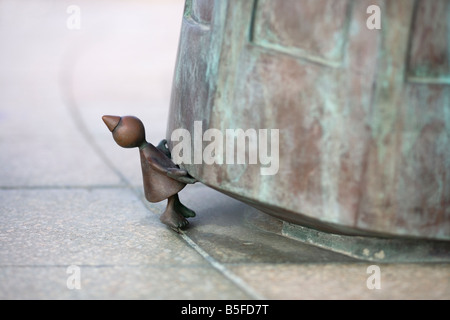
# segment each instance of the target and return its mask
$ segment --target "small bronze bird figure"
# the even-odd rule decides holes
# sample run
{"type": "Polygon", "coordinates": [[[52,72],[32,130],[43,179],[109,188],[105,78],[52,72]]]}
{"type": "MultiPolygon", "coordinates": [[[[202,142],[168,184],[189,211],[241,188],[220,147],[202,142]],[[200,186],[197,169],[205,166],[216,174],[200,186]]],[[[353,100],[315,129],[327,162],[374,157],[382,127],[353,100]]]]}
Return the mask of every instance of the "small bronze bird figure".
{"type": "Polygon", "coordinates": [[[179,200],[178,193],[188,184],[195,183],[197,180],[189,175],[187,171],[180,168],[171,160],[170,152],[166,145],[166,140],[161,141],[157,147],[146,141],[145,136],[145,129],[141,120],[133,116],[125,116],[121,117],[117,116],[106,115],[101,118],[112,133],[114,139],[119,146],[126,148],[139,147],[143,179],[144,191],[146,199],[150,202],[158,202],[167,199],[167,206],[164,212],[160,217],[160,221],[178,232],[189,224],[186,218],[195,217],[195,212],[183,205],[179,200]]]}

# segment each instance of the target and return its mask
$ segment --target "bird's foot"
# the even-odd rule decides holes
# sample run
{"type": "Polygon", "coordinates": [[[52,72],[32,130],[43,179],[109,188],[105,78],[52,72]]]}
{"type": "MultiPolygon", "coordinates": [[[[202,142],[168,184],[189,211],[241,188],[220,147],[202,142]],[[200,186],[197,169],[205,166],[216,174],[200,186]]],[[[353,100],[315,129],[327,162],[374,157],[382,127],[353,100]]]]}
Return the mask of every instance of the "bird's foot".
{"type": "Polygon", "coordinates": [[[160,217],[160,221],[168,226],[177,232],[180,232],[180,229],[185,228],[189,223],[182,214],[179,213],[169,206],[165,211],[160,217]]]}

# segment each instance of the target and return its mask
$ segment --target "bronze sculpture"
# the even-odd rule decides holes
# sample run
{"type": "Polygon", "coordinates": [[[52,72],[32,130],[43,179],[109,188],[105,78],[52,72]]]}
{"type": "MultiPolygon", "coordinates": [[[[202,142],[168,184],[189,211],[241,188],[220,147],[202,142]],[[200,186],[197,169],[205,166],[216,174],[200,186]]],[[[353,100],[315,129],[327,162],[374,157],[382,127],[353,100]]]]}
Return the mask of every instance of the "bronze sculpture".
{"type": "MultiPolygon", "coordinates": [[[[240,166],[185,162],[183,169],[202,183],[285,221],[339,234],[450,240],[450,111],[448,102],[450,98],[450,49],[448,37],[450,0],[417,0],[379,1],[380,29],[369,28],[371,1],[331,0],[272,0],[230,1],[186,0],[172,90],[166,135],[167,147],[162,148],[175,154],[172,133],[179,128],[195,133],[195,123],[201,120],[201,134],[211,129],[251,128],[255,130],[280,129],[279,170],[275,176],[261,176],[261,164],[240,166]]],[[[165,182],[157,187],[166,189],[165,182]]]]}
{"type": "Polygon", "coordinates": [[[139,148],[141,163],[145,198],[150,202],[159,202],[167,199],[167,206],[160,218],[161,222],[178,232],[189,224],[186,218],[195,217],[195,212],[183,205],[180,201],[177,193],[184,188],[186,184],[191,184],[197,182],[186,171],[178,167],[171,159],[170,152],[166,145],[166,140],[162,140],[156,147],[149,143],[145,139],[145,129],[141,120],[133,116],[125,116],[121,117],[117,116],[106,115],[101,118],[112,133],[114,139],[119,146],[126,148],[139,148]]]}
{"type": "Polygon", "coordinates": [[[234,128],[280,129],[279,173],[272,176],[260,176],[260,165],[234,166],[196,164],[192,161],[183,167],[194,177],[202,183],[286,221],[327,231],[352,235],[369,235],[450,240],[450,41],[448,37],[450,0],[353,1],[349,0],[273,0],[229,1],[187,0],[183,17],[178,54],[174,76],[166,136],[170,151],[175,147],[170,138],[173,131],[180,127],[194,133],[196,120],[202,120],[202,130],[234,128]],[[367,24],[372,16],[367,10],[375,3],[380,6],[380,29],[370,29],[367,24]]]}

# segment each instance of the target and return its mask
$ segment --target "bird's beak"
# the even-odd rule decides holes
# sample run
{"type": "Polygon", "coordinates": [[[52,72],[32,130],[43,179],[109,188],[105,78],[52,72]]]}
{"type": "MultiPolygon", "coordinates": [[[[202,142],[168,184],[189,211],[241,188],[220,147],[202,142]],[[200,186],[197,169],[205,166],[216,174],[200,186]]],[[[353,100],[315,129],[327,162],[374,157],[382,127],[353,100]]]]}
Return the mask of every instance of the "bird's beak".
{"type": "Polygon", "coordinates": [[[117,116],[108,115],[104,115],[102,118],[102,119],[110,131],[113,132],[115,128],[116,128],[120,121],[121,117],[117,116]]]}

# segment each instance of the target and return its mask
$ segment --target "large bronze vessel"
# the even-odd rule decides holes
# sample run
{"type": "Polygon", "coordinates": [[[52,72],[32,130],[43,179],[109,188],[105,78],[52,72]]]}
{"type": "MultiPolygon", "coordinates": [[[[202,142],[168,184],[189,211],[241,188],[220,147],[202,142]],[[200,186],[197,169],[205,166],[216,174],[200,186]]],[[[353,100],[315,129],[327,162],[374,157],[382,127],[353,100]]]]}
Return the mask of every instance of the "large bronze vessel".
{"type": "Polygon", "coordinates": [[[261,164],[182,164],[189,174],[205,184],[284,220],[336,233],[390,237],[405,237],[450,240],[450,0],[360,0],[356,1],[346,0],[187,0],[184,13],[166,138],[171,149],[175,146],[170,136],[175,129],[184,128],[193,133],[195,121],[200,121],[203,132],[209,129],[279,129],[279,171],[273,175],[260,175],[261,164]],[[379,8],[380,28],[371,28],[368,19],[375,19],[376,11],[367,10],[372,4],[379,8]]]}

